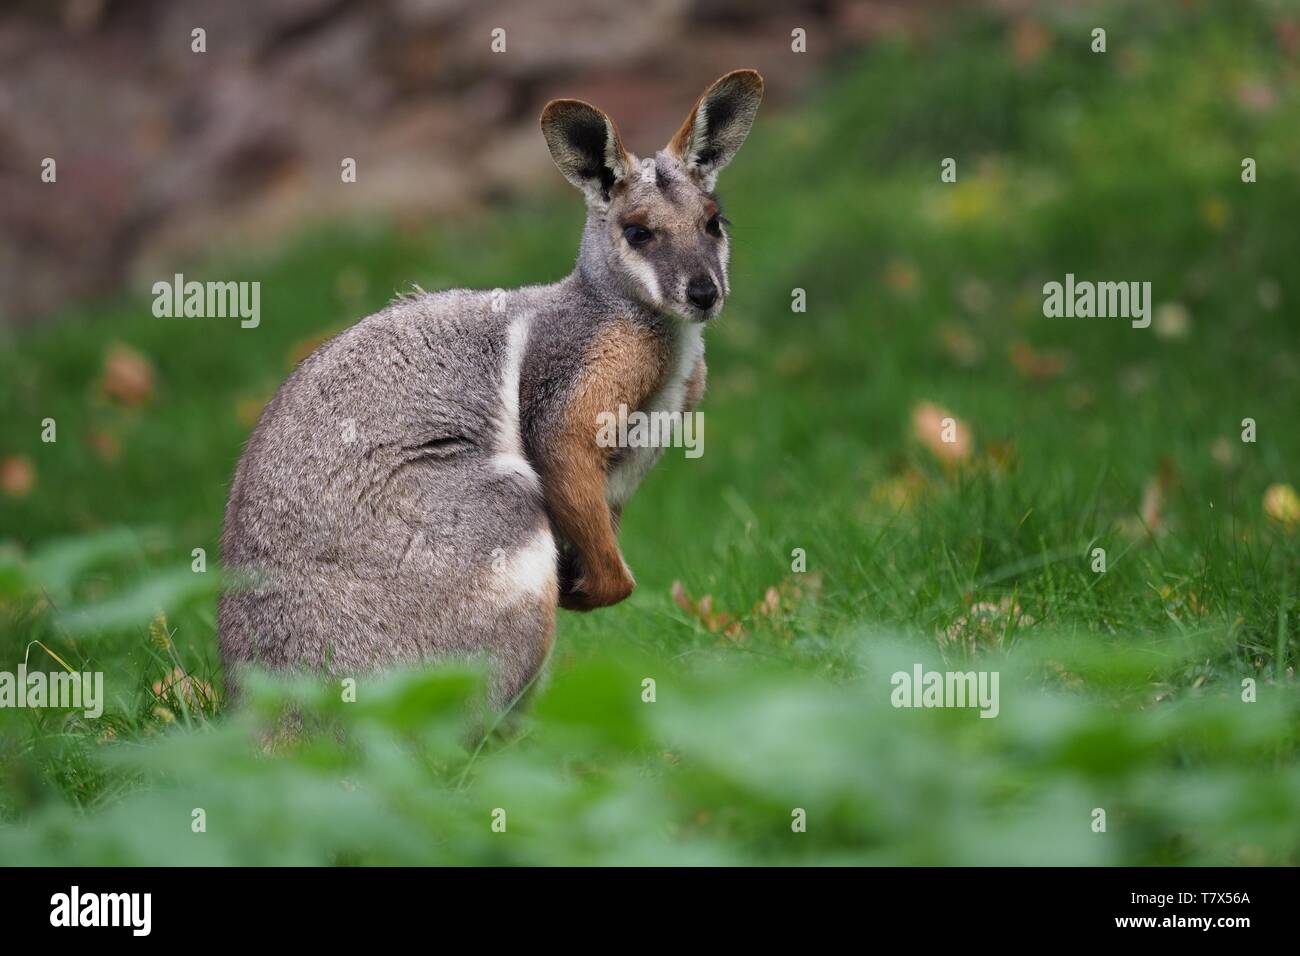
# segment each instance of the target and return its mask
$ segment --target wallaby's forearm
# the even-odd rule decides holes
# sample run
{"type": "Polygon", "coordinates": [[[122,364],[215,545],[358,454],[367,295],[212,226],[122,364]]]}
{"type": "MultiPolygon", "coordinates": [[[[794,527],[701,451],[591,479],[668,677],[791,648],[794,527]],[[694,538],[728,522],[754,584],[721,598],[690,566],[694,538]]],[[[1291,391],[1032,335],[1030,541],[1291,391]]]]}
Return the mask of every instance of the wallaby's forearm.
{"type": "Polygon", "coordinates": [[[620,405],[635,409],[662,379],[668,346],[647,327],[615,319],[599,329],[588,346],[580,375],[560,414],[561,424],[550,440],[537,450],[547,507],[559,535],[574,548],[580,575],[568,592],[561,594],[561,605],[579,610],[605,606],[625,599],[635,585],[617,544],[617,521],[609,506],[606,493],[606,476],[615,448],[600,447],[597,438],[601,414],[616,413],[620,405]]]}
{"type": "Polygon", "coordinates": [[[616,604],[630,594],[634,584],[618,546],[614,521],[605,499],[603,463],[599,457],[575,447],[569,460],[545,471],[543,480],[548,489],[546,495],[547,508],[559,536],[574,549],[575,577],[561,582],[560,604],[566,608],[584,610],[616,604]]]}

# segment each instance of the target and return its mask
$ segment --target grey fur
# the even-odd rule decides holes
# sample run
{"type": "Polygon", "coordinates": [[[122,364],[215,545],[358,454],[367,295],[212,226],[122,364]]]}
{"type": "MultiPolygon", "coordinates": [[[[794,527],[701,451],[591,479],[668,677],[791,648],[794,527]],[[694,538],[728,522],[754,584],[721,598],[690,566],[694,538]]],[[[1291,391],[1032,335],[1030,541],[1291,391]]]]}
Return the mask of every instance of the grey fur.
{"type": "MultiPolygon", "coordinates": [[[[637,322],[671,345],[675,364],[685,365],[684,349],[699,347],[698,324],[720,310],[727,289],[725,240],[704,236],[697,218],[709,196],[675,156],[661,151],[649,181],[634,168],[620,169],[612,195],[587,189],[589,210],[576,269],[560,283],[515,289],[494,301],[492,293],[460,290],[401,298],[321,346],[292,373],[266,408],[245,449],[231,485],[222,538],[223,563],[248,579],[221,595],[218,635],[229,686],[237,690],[240,669],[250,665],[347,677],[431,660],[487,657],[492,670],[491,702],[498,707],[515,697],[536,674],[549,649],[561,579],[553,533],[537,468],[570,400],[587,347],[610,321],[637,322]],[[665,241],[646,257],[662,289],[658,299],[647,290],[644,267],[628,256],[619,216],[633,204],[657,219],[665,241]],[[721,293],[705,314],[685,301],[686,278],[703,270],[715,273],[721,293]],[[518,355],[517,382],[509,360],[518,355]]],[[[649,465],[642,461],[616,464],[607,479],[619,482],[616,511],[649,465]]],[[[681,405],[681,395],[666,385],[654,400],[681,405]]]]}

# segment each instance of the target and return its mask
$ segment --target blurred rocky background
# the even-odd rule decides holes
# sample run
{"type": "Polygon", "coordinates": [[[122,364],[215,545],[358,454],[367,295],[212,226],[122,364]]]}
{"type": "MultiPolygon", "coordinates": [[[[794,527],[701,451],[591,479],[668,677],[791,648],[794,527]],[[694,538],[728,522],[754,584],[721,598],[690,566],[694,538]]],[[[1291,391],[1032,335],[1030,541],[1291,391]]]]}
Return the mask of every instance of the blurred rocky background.
{"type": "Polygon", "coordinates": [[[318,218],[382,215],[416,227],[427,217],[461,214],[477,203],[563,185],[550,167],[535,119],[548,98],[574,96],[598,103],[619,121],[630,149],[643,152],[663,144],[703,86],[725,70],[748,65],[765,72],[772,101],[794,98],[828,59],[886,33],[920,33],[942,3],[872,0],[564,0],[225,0],[21,0],[0,10],[0,322],[32,322],[71,302],[155,278],[173,265],[224,247],[274,240],[318,218]],[[807,31],[807,54],[791,55],[791,30],[807,31]],[[343,158],[356,159],[357,182],[341,184],[343,158]],[[42,162],[55,159],[56,184],[41,182],[42,162]],[[505,53],[492,52],[493,30],[505,30],[505,53]],[[204,29],[206,52],[192,51],[194,29],[204,29]]]}

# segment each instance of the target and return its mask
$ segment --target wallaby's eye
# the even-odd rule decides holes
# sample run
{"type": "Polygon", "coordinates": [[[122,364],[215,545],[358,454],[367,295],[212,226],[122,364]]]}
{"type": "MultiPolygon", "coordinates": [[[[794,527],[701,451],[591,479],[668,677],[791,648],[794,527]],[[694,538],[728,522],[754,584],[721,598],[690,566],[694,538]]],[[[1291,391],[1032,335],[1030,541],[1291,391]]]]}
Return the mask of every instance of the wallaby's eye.
{"type": "Polygon", "coordinates": [[[622,232],[626,240],[631,246],[636,247],[642,246],[646,244],[653,238],[653,233],[643,225],[627,225],[622,232]]]}
{"type": "Polygon", "coordinates": [[[715,237],[721,238],[723,234],[722,231],[722,224],[729,222],[719,214],[712,217],[706,225],[705,229],[707,233],[715,237]]]}

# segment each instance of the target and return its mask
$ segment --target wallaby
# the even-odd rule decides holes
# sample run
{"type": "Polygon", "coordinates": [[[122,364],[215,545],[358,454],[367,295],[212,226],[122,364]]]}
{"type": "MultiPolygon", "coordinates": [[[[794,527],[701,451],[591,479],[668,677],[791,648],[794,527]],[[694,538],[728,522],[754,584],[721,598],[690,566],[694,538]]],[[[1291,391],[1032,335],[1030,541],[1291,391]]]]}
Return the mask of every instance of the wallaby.
{"type": "Polygon", "coordinates": [[[535,676],[549,652],[557,607],[587,611],[621,602],[635,586],[616,539],[622,509],[662,449],[602,447],[597,438],[600,415],[620,409],[679,412],[693,410],[705,386],[702,325],[719,313],[728,295],[728,228],[714,191],[716,179],[747,137],[764,87],[758,72],[740,69],[724,76],[706,90],[666,148],[643,162],[625,150],[614,124],[602,111],[577,100],[553,100],[541,114],[541,128],[556,166],[586,197],[587,217],[575,270],[559,283],[494,292],[459,290],[402,297],[330,340],[301,363],[267,405],[234,473],[221,544],[224,564],[247,580],[221,595],[219,645],[232,691],[242,666],[303,670],[339,676],[438,659],[486,657],[491,673],[490,704],[498,708],[514,700],[535,676]]]}

